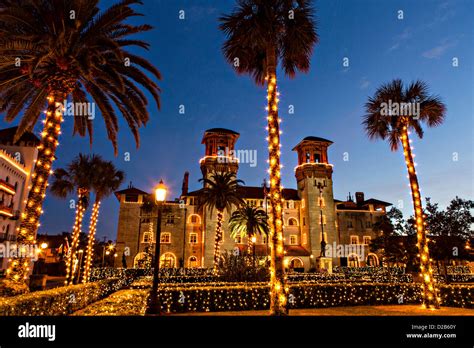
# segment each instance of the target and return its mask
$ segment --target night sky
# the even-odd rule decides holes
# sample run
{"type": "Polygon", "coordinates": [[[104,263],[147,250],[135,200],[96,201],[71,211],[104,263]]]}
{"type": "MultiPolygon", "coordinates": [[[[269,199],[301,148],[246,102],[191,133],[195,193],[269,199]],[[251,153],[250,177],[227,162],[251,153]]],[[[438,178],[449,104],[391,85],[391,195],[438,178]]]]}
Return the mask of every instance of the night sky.
{"type": "MultiPolygon", "coordinates": [[[[454,196],[473,199],[473,82],[474,2],[470,0],[460,1],[438,1],[320,0],[315,3],[320,42],[315,48],[310,72],[291,80],[279,74],[280,114],[282,120],[282,177],[284,187],[296,188],[293,169],[296,165],[296,154],[290,150],[303,138],[310,135],[326,138],[334,142],[329,151],[329,160],[334,166],[334,190],[336,199],[345,199],[349,192],[364,191],[367,199],[371,197],[394,203],[408,216],[412,212],[406,169],[402,152],[391,152],[387,142],[367,140],[361,124],[364,103],[377,87],[395,78],[408,82],[420,78],[428,83],[431,92],[440,96],[448,109],[446,122],[437,128],[426,129],[423,140],[413,138],[422,194],[444,207],[454,196]],[[349,58],[349,67],[342,66],[344,57],[349,58]],[[451,65],[455,56],[459,62],[458,68],[451,65]],[[397,18],[399,9],[403,11],[403,20],[397,18]],[[294,108],[294,114],[287,113],[291,104],[294,108]]],[[[180,195],[183,172],[190,171],[190,190],[199,188],[200,171],[198,161],[205,152],[200,142],[205,129],[216,127],[228,128],[241,133],[237,148],[258,151],[257,167],[241,164],[239,176],[248,185],[259,186],[266,175],[266,90],[255,85],[250,77],[237,75],[225,61],[221,52],[224,35],[218,29],[217,17],[232,10],[235,1],[211,0],[145,0],[145,5],[135,7],[146,16],[133,19],[133,23],[148,23],[155,27],[154,31],[134,36],[152,43],[150,51],[138,50],[162,72],[162,108],[159,112],[150,102],[151,119],[147,127],[141,129],[141,147],[137,150],[127,125],[122,121],[119,133],[119,156],[114,158],[112,145],[108,141],[100,114],[94,121],[95,131],[93,148],[89,147],[87,138],[72,137],[72,119],[66,118],[54,168],[63,167],[78,153],[98,153],[126,172],[125,188],[131,180],[134,186],[143,190],[151,190],[161,178],[170,188],[170,199],[180,195]],[[185,10],[185,20],[179,20],[179,10],[185,10]],[[185,114],[179,114],[180,104],[185,106],[185,114]],[[130,161],[125,161],[126,152],[130,153],[130,161]]],[[[39,233],[55,234],[72,229],[74,211],[69,208],[69,199],[61,200],[47,194],[39,233]]],[[[112,196],[104,201],[98,225],[97,237],[115,239],[119,206],[116,197],[112,196]]],[[[102,6],[109,6],[114,1],[103,1],[102,6]]],[[[2,116],[1,127],[12,126],[5,123],[2,116]]],[[[39,135],[40,124],[34,130],[39,135]]]]}

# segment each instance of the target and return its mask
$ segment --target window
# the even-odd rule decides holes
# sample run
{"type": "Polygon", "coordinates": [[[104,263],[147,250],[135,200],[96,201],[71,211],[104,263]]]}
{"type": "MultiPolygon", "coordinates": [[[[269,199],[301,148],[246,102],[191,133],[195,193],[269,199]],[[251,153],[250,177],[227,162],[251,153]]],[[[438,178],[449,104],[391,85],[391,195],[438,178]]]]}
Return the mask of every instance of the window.
{"type": "Polygon", "coordinates": [[[372,222],[369,220],[367,220],[366,223],[366,228],[369,229],[372,227],[372,222]]]}
{"type": "Polygon", "coordinates": [[[307,244],[307,234],[305,233],[303,233],[302,238],[302,244],[307,244]]]}
{"type": "Polygon", "coordinates": [[[290,235],[290,245],[296,245],[297,243],[297,235],[290,235]]]}
{"type": "Polygon", "coordinates": [[[171,234],[167,232],[161,234],[161,243],[167,244],[171,243],[171,234]]]}
{"type": "Polygon", "coordinates": [[[289,218],[288,221],[288,225],[291,226],[297,226],[298,224],[297,220],[294,218],[289,218]]]}
{"type": "Polygon", "coordinates": [[[359,243],[358,238],[358,236],[350,236],[350,244],[354,245],[359,243]]]}
{"type": "Polygon", "coordinates": [[[305,200],[304,197],[301,201],[301,208],[305,208],[305,200]]]}
{"type": "Polygon", "coordinates": [[[171,215],[167,215],[166,222],[166,224],[174,224],[174,215],[170,214],[171,215]]]}
{"type": "Polygon", "coordinates": [[[303,226],[306,226],[305,216],[304,218],[303,216],[303,226]]]}
{"type": "Polygon", "coordinates": [[[322,218],[320,214],[318,221],[319,219],[319,223],[321,226],[321,219],[322,221],[322,222],[325,226],[326,224],[326,216],[324,215],[322,215],[322,218]]]}
{"type": "Polygon", "coordinates": [[[242,235],[241,237],[240,235],[236,237],[235,242],[238,244],[242,244],[242,235]]]}
{"type": "Polygon", "coordinates": [[[323,197],[319,197],[318,201],[318,205],[321,207],[325,207],[325,201],[323,197]]]}
{"type": "Polygon", "coordinates": [[[145,232],[143,236],[143,243],[149,243],[153,242],[153,236],[151,232],[145,232]]]}
{"type": "Polygon", "coordinates": [[[349,228],[353,228],[353,224],[352,220],[348,220],[347,223],[347,227],[349,228]]]}
{"type": "MultiPolygon", "coordinates": [[[[324,232],[324,241],[327,242],[328,242],[327,233],[328,232],[324,232]]],[[[322,236],[323,236],[321,232],[320,233],[320,241],[322,241],[322,236]]]]}
{"type": "Polygon", "coordinates": [[[138,195],[132,195],[126,194],[125,197],[125,202],[129,202],[134,203],[138,202],[138,195]]]}
{"type": "Polygon", "coordinates": [[[310,156],[311,158],[310,152],[306,152],[305,155],[305,161],[306,163],[310,163],[310,156]]]}
{"type": "Polygon", "coordinates": [[[268,236],[264,235],[262,235],[262,244],[267,244],[268,242],[268,236]]]}
{"type": "Polygon", "coordinates": [[[200,216],[196,214],[194,214],[189,217],[189,222],[192,224],[200,224],[200,216]]]}
{"type": "Polygon", "coordinates": [[[188,261],[188,265],[190,268],[194,268],[198,267],[197,260],[198,259],[194,256],[190,256],[192,257],[189,257],[188,261]]]}
{"type": "Polygon", "coordinates": [[[365,245],[369,245],[371,240],[371,237],[369,236],[364,236],[363,239],[363,244],[365,245]]]}
{"type": "Polygon", "coordinates": [[[314,162],[316,163],[320,163],[320,154],[316,153],[314,153],[314,162]]]}
{"type": "Polygon", "coordinates": [[[198,242],[198,237],[197,233],[190,233],[189,239],[189,243],[193,244],[197,244],[198,242]]]}
{"type": "Polygon", "coordinates": [[[160,258],[160,268],[174,268],[175,266],[176,257],[171,253],[164,253],[160,258]]]}

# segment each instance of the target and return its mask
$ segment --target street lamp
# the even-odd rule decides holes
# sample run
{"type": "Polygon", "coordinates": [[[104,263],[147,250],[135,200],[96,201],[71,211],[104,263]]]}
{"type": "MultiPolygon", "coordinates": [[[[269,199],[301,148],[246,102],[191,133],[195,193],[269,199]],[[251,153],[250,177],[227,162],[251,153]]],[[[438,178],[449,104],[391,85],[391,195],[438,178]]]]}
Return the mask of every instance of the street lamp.
{"type": "Polygon", "coordinates": [[[44,249],[43,250],[47,248],[48,246],[49,245],[45,242],[43,242],[44,243],[41,243],[40,247],[42,248],[40,249],[44,249]]]}
{"type": "Polygon", "coordinates": [[[162,208],[166,200],[167,189],[162,180],[155,189],[155,203],[158,207],[158,211],[156,228],[155,251],[155,261],[153,275],[153,284],[149,302],[146,310],[146,314],[159,315],[161,310],[161,306],[159,302],[158,295],[159,271],[160,253],[161,231],[162,208]]]}

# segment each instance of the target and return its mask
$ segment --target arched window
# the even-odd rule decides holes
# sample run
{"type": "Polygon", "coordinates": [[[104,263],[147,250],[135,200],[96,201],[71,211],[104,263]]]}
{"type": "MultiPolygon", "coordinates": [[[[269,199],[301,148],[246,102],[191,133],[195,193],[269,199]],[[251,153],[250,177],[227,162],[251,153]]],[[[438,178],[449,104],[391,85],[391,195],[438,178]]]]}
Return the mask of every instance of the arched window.
{"type": "Polygon", "coordinates": [[[359,259],[357,255],[355,254],[350,254],[348,257],[348,266],[351,267],[359,267],[359,259]]]}
{"type": "Polygon", "coordinates": [[[165,253],[160,257],[160,268],[175,268],[176,266],[176,258],[174,254],[169,252],[165,253]]]}
{"type": "Polygon", "coordinates": [[[374,266],[374,267],[379,265],[379,261],[377,255],[372,253],[369,253],[367,256],[367,266],[374,266]]]}
{"type": "Polygon", "coordinates": [[[191,256],[190,258],[189,256],[188,263],[188,267],[190,268],[194,268],[198,267],[197,258],[196,256],[191,256]]]}
{"type": "Polygon", "coordinates": [[[298,221],[294,218],[289,218],[288,221],[288,225],[291,226],[298,226],[298,221]]]}
{"type": "Polygon", "coordinates": [[[144,252],[140,252],[135,256],[133,266],[135,268],[147,268],[151,267],[152,257],[150,254],[144,252]]]}
{"type": "Polygon", "coordinates": [[[8,183],[9,183],[9,176],[6,176],[5,182],[8,183]]]}
{"type": "Polygon", "coordinates": [[[290,269],[300,268],[304,268],[304,265],[302,260],[298,258],[292,258],[289,264],[290,269]]]}
{"type": "Polygon", "coordinates": [[[200,216],[196,214],[193,214],[189,216],[188,222],[191,224],[201,224],[201,220],[200,216]]]}

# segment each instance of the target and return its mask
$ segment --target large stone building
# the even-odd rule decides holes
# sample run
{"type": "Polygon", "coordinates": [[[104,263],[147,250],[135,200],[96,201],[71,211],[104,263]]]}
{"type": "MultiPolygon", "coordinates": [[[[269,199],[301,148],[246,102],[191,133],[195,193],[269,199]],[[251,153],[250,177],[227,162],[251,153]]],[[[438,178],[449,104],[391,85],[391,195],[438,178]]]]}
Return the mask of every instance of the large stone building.
{"type": "MultiPolygon", "coordinates": [[[[334,265],[362,266],[379,264],[378,256],[369,252],[368,243],[377,234],[372,227],[385,212],[388,203],[374,199],[365,200],[363,192],[357,192],[355,200],[350,196],[344,201],[335,200],[333,195],[332,166],[328,159],[328,148],[333,142],[319,137],[306,137],[293,148],[298,157],[298,164],[295,169],[296,189],[283,188],[284,208],[284,223],[285,265],[291,269],[307,270],[324,268],[329,269],[334,265]],[[321,252],[323,244],[325,252],[321,252]]],[[[188,192],[188,173],[185,172],[181,196],[176,200],[166,202],[163,213],[160,258],[160,267],[212,267],[216,216],[205,209],[198,208],[201,190],[188,192]]],[[[145,203],[153,200],[152,194],[131,186],[115,193],[120,205],[117,237],[117,250],[119,255],[124,255],[128,267],[142,267],[153,258],[157,216],[156,206],[145,203]]],[[[205,131],[202,143],[205,147],[205,156],[199,160],[203,177],[215,171],[226,171],[235,173],[238,178],[239,165],[233,156],[239,133],[226,129],[216,128],[205,131]]],[[[267,187],[241,186],[240,191],[241,197],[249,204],[267,210],[267,187]]],[[[224,219],[222,251],[234,251],[237,247],[240,252],[245,252],[247,243],[246,238],[231,239],[227,225],[230,213],[224,212],[224,219]]],[[[257,255],[269,255],[269,249],[266,236],[257,236],[255,251],[257,255]]],[[[123,258],[117,257],[115,266],[122,266],[123,258]]]]}
{"type": "MultiPolygon", "coordinates": [[[[37,146],[40,141],[33,133],[25,132],[17,142],[13,142],[17,127],[8,128],[0,130],[0,243],[15,243],[17,236],[17,229],[20,223],[20,217],[25,207],[31,181],[31,174],[33,171],[38,151],[37,146]]],[[[8,258],[0,254],[0,270],[6,269],[8,258]]]]}

